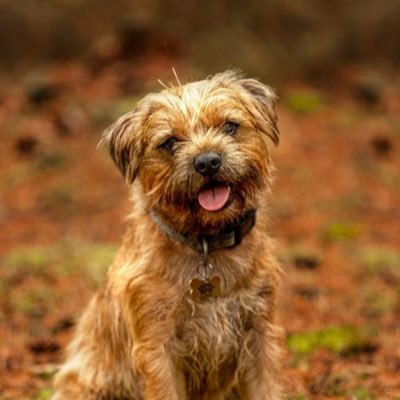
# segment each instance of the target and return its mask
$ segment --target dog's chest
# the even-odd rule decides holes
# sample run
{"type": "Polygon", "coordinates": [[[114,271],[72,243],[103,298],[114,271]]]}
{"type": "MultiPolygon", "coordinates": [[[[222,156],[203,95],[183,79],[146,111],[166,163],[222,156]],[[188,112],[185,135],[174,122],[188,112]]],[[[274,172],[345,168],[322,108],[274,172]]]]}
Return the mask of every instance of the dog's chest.
{"type": "Polygon", "coordinates": [[[218,374],[219,369],[236,365],[245,340],[246,334],[250,331],[252,315],[257,307],[249,302],[250,306],[246,308],[237,298],[218,298],[198,303],[186,302],[181,311],[177,328],[176,343],[177,355],[187,366],[192,374],[199,376],[206,374],[218,374]]]}

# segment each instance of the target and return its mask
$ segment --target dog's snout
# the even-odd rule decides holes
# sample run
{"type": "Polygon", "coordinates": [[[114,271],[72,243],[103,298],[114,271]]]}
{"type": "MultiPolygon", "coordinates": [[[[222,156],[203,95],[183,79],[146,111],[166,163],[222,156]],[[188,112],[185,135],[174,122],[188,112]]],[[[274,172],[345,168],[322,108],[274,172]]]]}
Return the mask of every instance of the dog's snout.
{"type": "Polygon", "coordinates": [[[203,153],[197,156],[194,160],[193,164],[195,169],[201,174],[205,176],[210,176],[214,174],[219,170],[221,163],[222,159],[220,154],[213,152],[206,152],[208,153],[203,153]]]}

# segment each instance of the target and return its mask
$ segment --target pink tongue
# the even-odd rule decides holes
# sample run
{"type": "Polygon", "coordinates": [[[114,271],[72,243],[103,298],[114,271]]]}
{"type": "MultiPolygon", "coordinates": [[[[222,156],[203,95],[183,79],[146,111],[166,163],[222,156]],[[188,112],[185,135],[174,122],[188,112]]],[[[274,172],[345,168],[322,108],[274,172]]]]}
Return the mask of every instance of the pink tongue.
{"type": "Polygon", "coordinates": [[[198,195],[198,201],[202,208],[208,211],[216,211],[221,209],[224,207],[228,200],[230,192],[230,188],[227,186],[221,184],[217,184],[217,185],[201,190],[198,195]]]}

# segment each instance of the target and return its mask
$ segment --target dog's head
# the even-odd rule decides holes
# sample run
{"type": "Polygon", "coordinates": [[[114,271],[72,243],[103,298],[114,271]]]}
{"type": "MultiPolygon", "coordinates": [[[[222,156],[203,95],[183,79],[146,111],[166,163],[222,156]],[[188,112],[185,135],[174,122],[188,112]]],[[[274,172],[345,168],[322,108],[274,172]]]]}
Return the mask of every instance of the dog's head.
{"type": "Polygon", "coordinates": [[[167,89],[157,94],[150,94],[143,98],[133,110],[124,115],[104,133],[103,139],[113,159],[129,184],[140,184],[146,206],[174,226],[177,230],[195,233],[213,232],[231,223],[251,208],[256,207],[261,193],[269,186],[272,167],[266,145],[266,137],[278,144],[279,138],[274,107],[277,97],[270,88],[253,79],[247,79],[234,72],[229,71],[201,81],[167,89]]]}

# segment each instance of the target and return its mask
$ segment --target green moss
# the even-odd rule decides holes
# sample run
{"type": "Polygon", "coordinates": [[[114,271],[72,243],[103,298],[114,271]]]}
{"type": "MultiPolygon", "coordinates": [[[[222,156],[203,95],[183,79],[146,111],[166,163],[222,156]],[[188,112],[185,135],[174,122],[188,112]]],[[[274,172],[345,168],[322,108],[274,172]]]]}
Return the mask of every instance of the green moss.
{"type": "Polygon", "coordinates": [[[358,255],[358,259],[360,264],[364,267],[367,272],[371,273],[375,273],[385,271],[389,271],[395,273],[400,273],[400,253],[390,249],[381,248],[377,247],[366,247],[359,250],[358,255]]]}
{"type": "Polygon", "coordinates": [[[6,268],[10,272],[25,272],[40,276],[52,261],[53,254],[52,253],[52,248],[27,246],[29,247],[15,249],[10,252],[3,258],[2,263],[3,268],[6,268]]]}
{"type": "Polygon", "coordinates": [[[342,221],[332,221],[325,225],[322,230],[321,235],[324,240],[331,241],[341,241],[352,240],[356,239],[359,235],[360,231],[359,227],[355,223],[342,221]]]}
{"type": "Polygon", "coordinates": [[[38,376],[44,381],[50,381],[54,377],[55,373],[56,372],[44,371],[38,374],[38,376]]]}
{"type": "Polygon", "coordinates": [[[62,277],[72,275],[78,275],[88,280],[90,284],[96,287],[101,283],[102,279],[116,252],[116,247],[100,243],[94,243],[86,242],[75,239],[69,239],[50,247],[31,246],[14,250],[3,257],[2,262],[2,266],[8,276],[14,276],[20,273],[37,276],[53,275],[62,277]]]}
{"type": "Polygon", "coordinates": [[[44,388],[46,389],[42,389],[35,397],[34,400],[49,400],[53,394],[54,393],[52,389],[48,388],[44,388]]]}
{"type": "Polygon", "coordinates": [[[47,287],[42,287],[29,290],[27,293],[19,294],[13,293],[10,303],[11,303],[11,307],[28,315],[32,317],[40,317],[47,313],[48,304],[52,304],[52,299],[53,301],[58,294],[47,287]]]}
{"type": "Polygon", "coordinates": [[[285,94],[283,98],[283,102],[292,110],[298,113],[303,114],[314,112],[320,110],[326,102],[325,100],[318,92],[309,90],[298,90],[294,91],[291,91],[285,94]]]}
{"type": "Polygon", "coordinates": [[[357,388],[350,391],[352,392],[348,393],[350,394],[352,399],[357,400],[374,400],[374,397],[369,393],[367,389],[363,388],[357,388]]]}
{"type": "Polygon", "coordinates": [[[330,394],[336,397],[343,396],[345,393],[344,389],[339,387],[340,386],[332,386],[330,390],[330,394]]]}
{"type": "MultiPolygon", "coordinates": [[[[365,316],[372,317],[378,317],[384,315],[386,315],[391,312],[396,312],[399,310],[400,302],[400,287],[397,283],[397,279],[393,278],[393,287],[387,287],[384,291],[378,286],[365,284],[360,286],[358,292],[358,296],[362,299],[363,303],[362,311],[365,316]]],[[[386,278],[384,276],[385,282],[389,283],[390,274],[386,278]]]]}
{"type": "Polygon", "coordinates": [[[112,261],[117,249],[113,246],[103,244],[68,241],[63,244],[59,252],[64,255],[63,260],[59,268],[60,273],[77,273],[84,276],[92,285],[96,287],[100,285],[108,268],[112,261]]]}
{"type": "Polygon", "coordinates": [[[354,327],[346,326],[323,329],[318,331],[290,334],[287,339],[287,345],[292,352],[299,355],[308,355],[318,348],[324,348],[328,349],[334,353],[345,353],[363,345],[365,341],[365,336],[360,330],[354,327]]]}

